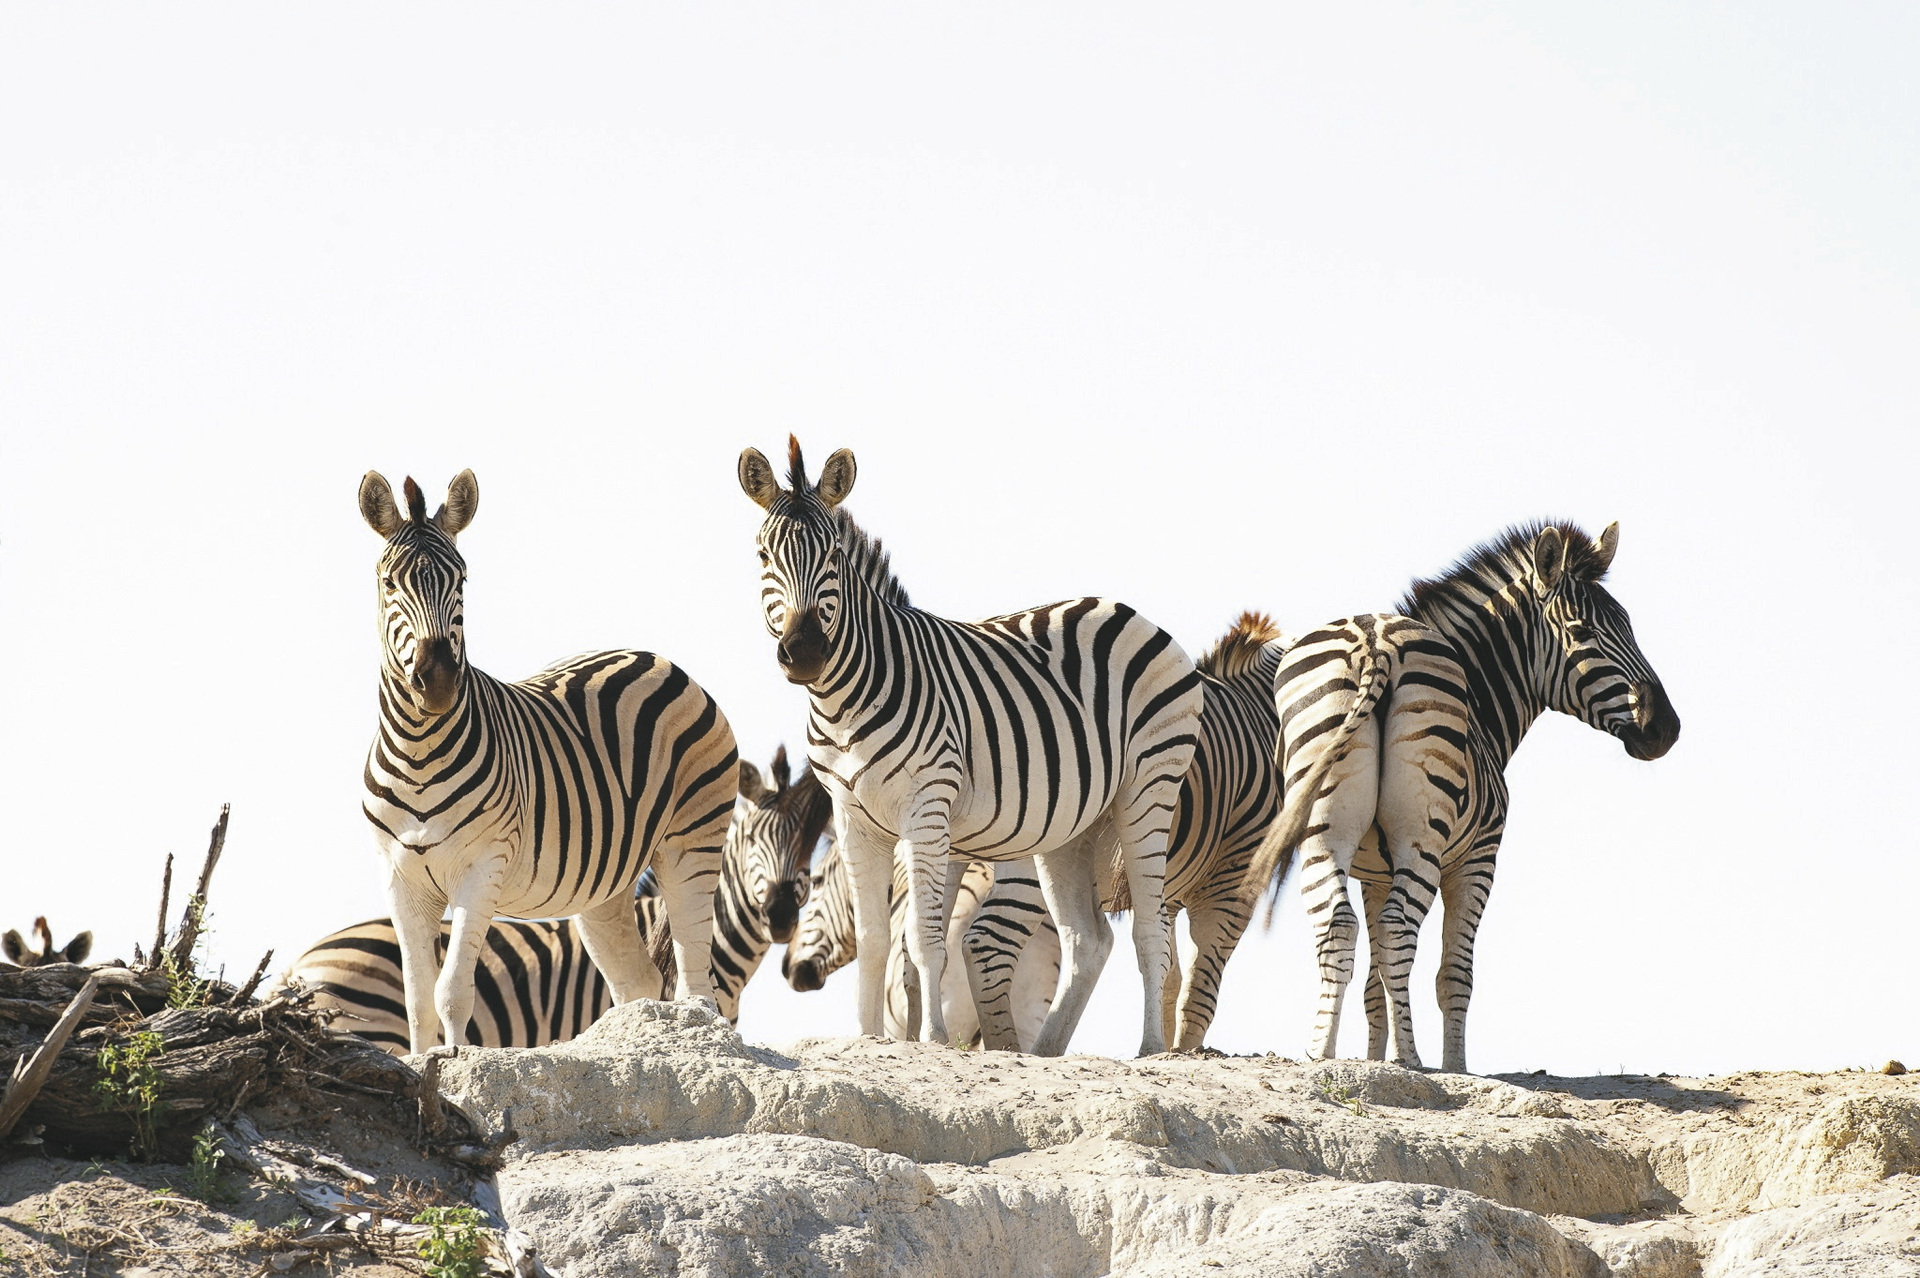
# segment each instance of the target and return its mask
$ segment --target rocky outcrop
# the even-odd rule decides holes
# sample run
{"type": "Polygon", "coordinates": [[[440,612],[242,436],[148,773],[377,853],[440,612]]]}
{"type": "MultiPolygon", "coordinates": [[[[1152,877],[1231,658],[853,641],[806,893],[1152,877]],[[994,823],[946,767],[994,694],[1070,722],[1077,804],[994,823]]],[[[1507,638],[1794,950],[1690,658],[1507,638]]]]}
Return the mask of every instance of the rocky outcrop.
{"type": "Polygon", "coordinates": [[[1361,1062],[1298,1064],[1275,1057],[1042,1058],[868,1039],[807,1040],[780,1053],[750,1046],[702,1005],[641,1002],[617,1009],[575,1042],[532,1051],[463,1049],[441,1074],[450,1093],[522,1134],[498,1180],[508,1218],[539,1241],[546,1263],[562,1275],[905,1274],[1628,1275],[1650,1278],[1878,1271],[1824,1268],[1829,1253],[1920,1274],[1920,1219],[1912,1181],[1920,1168],[1920,1087],[1880,1075],[1746,1076],[1746,1080],[1471,1078],[1361,1062]]]}

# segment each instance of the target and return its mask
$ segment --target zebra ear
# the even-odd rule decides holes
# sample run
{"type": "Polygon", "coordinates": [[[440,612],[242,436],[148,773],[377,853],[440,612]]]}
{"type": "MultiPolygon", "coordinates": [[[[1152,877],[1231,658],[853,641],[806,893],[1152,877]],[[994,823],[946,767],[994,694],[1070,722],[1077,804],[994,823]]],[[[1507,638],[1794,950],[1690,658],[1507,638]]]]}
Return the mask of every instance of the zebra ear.
{"type": "Polygon", "coordinates": [[[370,527],[382,537],[390,537],[400,528],[402,521],[389,484],[378,472],[370,470],[364,475],[359,488],[358,501],[361,514],[370,527]]]}
{"type": "Polygon", "coordinates": [[[854,484],[857,470],[853,453],[849,449],[841,448],[831,455],[822,468],[820,478],[814,489],[816,495],[829,509],[838,505],[849,495],[854,484]]]}
{"type": "Polygon", "coordinates": [[[756,449],[749,447],[740,454],[737,470],[738,478],[743,491],[763,509],[769,509],[781,490],[770,464],[763,454],[756,449]]]}
{"type": "Polygon", "coordinates": [[[450,484],[445,502],[433,517],[433,522],[449,537],[455,537],[469,525],[477,510],[478,499],[477,482],[471,469],[464,469],[450,484]]]}
{"type": "Polygon", "coordinates": [[[24,966],[28,950],[25,940],[17,929],[9,929],[0,940],[0,953],[3,953],[7,961],[19,966],[24,966]]]}
{"type": "Polygon", "coordinates": [[[65,948],[64,954],[67,962],[77,964],[84,962],[91,952],[93,941],[91,930],[76,935],[65,948]]]}
{"type": "Polygon", "coordinates": [[[771,794],[758,768],[748,760],[740,759],[738,766],[738,794],[756,805],[762,804],[771,794]]]}
{"type": "Polygon", "coordinates": [[[1608,570],[1617,550],[1619,541],[1619,525],[1617,520],[1607,526],[1596,540],[1594,546],[1598,567],[1596,576],[1602,575],[1608,570]]]}
{"type": "Polygon", "coordinates": [[[1542,595],[1553,592],[1564,575],[1568,548],[1567,542],[1557,527],[1547,526],[1536,535],[1532,548],[1534,561],[1533,576],[1536,587],[1542,595]]]}

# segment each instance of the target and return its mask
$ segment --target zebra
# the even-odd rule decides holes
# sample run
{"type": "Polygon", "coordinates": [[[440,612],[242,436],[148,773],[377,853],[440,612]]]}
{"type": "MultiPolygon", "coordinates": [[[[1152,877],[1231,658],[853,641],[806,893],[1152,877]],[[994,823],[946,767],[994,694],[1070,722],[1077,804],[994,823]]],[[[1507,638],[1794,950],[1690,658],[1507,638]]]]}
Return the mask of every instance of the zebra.
{"type": "MultiPolygon", "coordinates": [[[[1058,934],[1044,908],[1030,860],[1001,863],[971,862],[966,865],[950,912],[947,932],[949,947],[959,946],[983,911],[994,907],[997,896],[1010,882],[1020,884],[1025,899],[1038,903],[1035,936],[1008,956],[1008,967],[1019,964],[1011,996],[1018,1049],[1031,1047],[1050,1009],[1060,970],[1058,934]]],[[[792,989],[804,993],[821,989],[829,976],[856,958],[857,949],[850,884],[837,841],[816,861],[810,894],[781,968],[792,989]]],[[[890,897],[890,944],[887,971],[885,1023],[890,1036],[910,1037],[919,1022],[919,982],[905,948],[906,867],[896,858],[890,897]]],[[[952,1040],[963,1045],[977,1041],[980,1027],[970,986],[957,965],[950,965],[942,986],[943,1010],[952,1040]]]]}
{"type": "Polygon", "coordinates": [[[429,519],[419,485],[407,479],[403,516],[384,477],[368,471],[359,489],[360,513],[385,543],[377,568],[381,626],[380,724],[366,762],[364,807],[388,874],[388,897],[402,958],[410,1046],[416,1053],[434,1045],[437,1027],[449,1043],[461,1042],[472,1014],[473,972],[495,915],[575,917],[582,945],[621,1003],[657,988],[658,974],[640,946],[631,899],[642,870],[654,867],[672,934],[679,996],[712,996],[709,963],[713,897],[736,786],[734,737],[714,699],[669,661],[644,651],[595,652],[569,659],[516,684],[497,680],[468,664],[462,600],[467,567],[454,542],[477,510],[477,484],[470,469],[455,477],[441,509],[429,519]],[[453,923],[444,965],[433,952],[437,923],[450,905],[453,923]]]}
{"type": "Polygon", "coordinates": [[[36,917],[30,931],[38,947],[32,949],[17,929],[9,929],[0,940],[0,951],[7,963],[20,968],[36,967],[56,963],[81,964],[92,951],[93,935],[91,931],[83,931],[72,938],[65,947],[55,949],[49,925],[45,917],[36,917]]]}
{"type": "MultiPolygon", "coordinates": [[[[1292,641],[1267,615],[1248,610],[1196,663],[1205,697],[1193,760],[1182,781],[1168,843],[1164,900],[1168,920],[1184,908],[1194,949],[1183,974],[1177,964],[1169,964],[1161,1002],[1164,1033],[1177,1051],[1200,1048],[1216,1012],[1223,971],[1245,931],[1251,914],[1240,893],[1252,855],[1281,803],[1273,754],[1280,724],[1272,696],[1272,676],[1292,641]]],[[[966,952],[987,1048],[1008,1048],[1015,1044],[1008,1009],[1012,957],[1033,929],[1029,921],[1045,905],[1016,879],[1002,885],[968,929],[966,952]]],[[[1117,912],[1130,908],[1125,881],[1115,874],[1103,893],[1103,908],[1117,912]]]]}
{"type": "Polygon", "coordinates": [[[1394,614],[1367,614],[1336,621],[1303,636],[1282,661],[1274,679],[1286,800],[1247,872],[1244,899],[1257,897],[1297,848],[1306,913],[1317,929],[1321,995],[1309,1055],[1322,1060],[1334,1053],[1342,1000],[1353,969],[1356,925],[1345,882],[1360,878],[1371,954],[1365,989],[1370,1057],[1418,1066],[1407,987],[1419,927],[1437,896],[1444,903],[1443,954],[1436,987],[1445,1022],[1443,1069],[1466,1072],[1465,1018],[1471,991],[1473,943],[1489,892],[1508,807],[1504,768],[1534,719],[1556,709],[1618,738],[1634,759],[1657,760],[1675,745],[1681,725],[1666,691],[1636,643],[1627,613],[1601,583],[1619,547],[1617,522],[1594,540],[1570,522],[1544,522],[1515,527],[1475,549],[1436,579],[1416,581],[1394,614]]]}
{"type": "MultiPolygon", "coordinates": [[[[831,813],[824,790],[808,771],[790,785],[784,747],[770,769],[776,783],[768,786],[753,763],[740,761],[740,796],[728,832],[719,891],[710,974],[720,1011],[736,1024],[742,990],[774,941],[761,900],[805,899],[809,855],[831,813]]],[[[611,990],[584,950],[580,933],[572,920],[528,921],[496,920],[474,974],[476,996],[467,1041],[488,1047],[536,1047],[573,1038],[613,1006],[611,990]]],[[[400,952],[392,920],[382,918],[331,933],[302,954],[279,981],[278,989],[300,985],[314,991],[313,1005],[337,1011],[337,1026],[401,1055],[409,1049],[400,952]]],[[[676,977],[670,931],[652,871],[642,874],[634,904],[640,937],[660,977],[643,997],[663,998],[676,977]]],[[[444,956],[449,928],[442,923],[436,948],[444,956]]]]}
{"type": "Polygon", "coordinates": [[[1095,894],[1094,859],[1116,840],[1136,909],[1133,933],[1146,993],[1141,1051],[1154,1054],[1165,1047],[1159,1005],[1170,939],[1160,904],[1167,832],[1180,779],[1192,756],[1202,696],[1197,672],[1173,637],[1121,602],[1092,598],[1069,600],[976,623],[955,622],[912,607],[880,547],[840,507],[856,479],[855,457],[845,448],[828,457],[818,484],[808,482],[798,441],[790,440],[787,490],[757,449],[743,451],[736,470],[743,490],[767,513],[757,536],[765,620],[786,678],[809,689],[809,757],[833,796],[837,839],[847,860],[858,932],[861,1031],[882,1030],[887,936],[886,892],[897,844],[908,865],[906,942],[922,988],[921,1038],[947,1041],[939,994],[946,963],[942,898],[963,867],[949,855],[993,861],[1035,857],[1042,888],[1062,938],[1065,983],[1034,1049],[1047,1056],[1064,1051],[1112,943],[1095,894]]]}

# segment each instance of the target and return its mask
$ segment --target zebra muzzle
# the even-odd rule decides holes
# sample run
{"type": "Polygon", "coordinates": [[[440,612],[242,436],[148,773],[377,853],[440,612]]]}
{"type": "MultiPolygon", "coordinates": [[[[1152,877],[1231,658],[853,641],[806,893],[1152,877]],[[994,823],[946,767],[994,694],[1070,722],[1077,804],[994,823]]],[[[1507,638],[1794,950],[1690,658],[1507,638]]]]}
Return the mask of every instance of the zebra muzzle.
{"type": "Polygon", "coordinates": [[[783,944],[791,942],[797,924],[801,901],[799,892],[793,881],[782,881],[774,885],[769,894],[766,909],[770,936],[773,942],[783,944]]]}
{"type": "Polygon", "coordinates": [[[432,714],[444,713],[453,706],[459,692],[460,670],[450,639],[443,636],[420,641],[416,649],[414,668],[410,681],[423,709],[432,714]]]}
{"type": "Polygon", "coordinates": [[[788,680],[794,683],[811,683],[825,668],[828,652],[827,638],[819,618],[817,607],[809,607],[794,615],[783,629],[777,652],[778,661],[788,680]]]}
{"type": "Polygon", "coordinates": [[[818,961],[809,959],[796,962],[782,963],[791,988],[798,992],[813,992],[823,988],[824,980],[818,961]]]}

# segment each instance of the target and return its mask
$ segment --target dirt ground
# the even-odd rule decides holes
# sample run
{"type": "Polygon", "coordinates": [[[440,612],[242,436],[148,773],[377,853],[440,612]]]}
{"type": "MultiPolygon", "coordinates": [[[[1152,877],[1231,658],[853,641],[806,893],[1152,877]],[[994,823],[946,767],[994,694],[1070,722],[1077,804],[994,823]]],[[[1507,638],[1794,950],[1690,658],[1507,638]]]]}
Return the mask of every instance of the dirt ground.
{"type": "MultiPolygon", "coordinates": [[[[239,1170],[217,1165],[210,1178],[189,1165],[59,1157],[32,1146],[15,1146],[0,1154],[0,1275],[45,1278],[55,1275],[118,1275],[127,1278],[246,1278],[266,1274],[351,1274],[382,1278],[423,1272],[423,1265],[393,1243],[340,1233],[310,1236],[313,1221],[292,1194],[239,1170]]],[[[418,1153],[395,1106],[366,1098],[333,1097],[327,1108],[255,1107],[247,1111],[273,1153],[302,1166],[323,1158],[378,1178],[359,1198],[393,1219],[409,1219],[427,1207],[464,1204],[471,1185],[464,1172],[418,1153]]]]}

